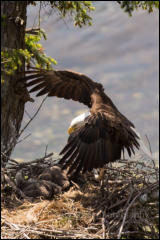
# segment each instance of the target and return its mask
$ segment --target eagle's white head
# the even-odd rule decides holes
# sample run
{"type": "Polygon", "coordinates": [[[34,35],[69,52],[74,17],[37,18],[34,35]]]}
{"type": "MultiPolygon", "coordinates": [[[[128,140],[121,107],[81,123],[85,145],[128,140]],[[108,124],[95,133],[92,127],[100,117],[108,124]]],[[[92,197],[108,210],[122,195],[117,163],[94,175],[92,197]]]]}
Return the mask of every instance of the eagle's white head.
{"type": "Polygon", "coordinates": [[[70,134],[80,127],[82,124],[83,126],[84,119],[90,115],[91,114],[88,110],[87,112],[85,112],[82,114],[81,114],[72,120],[70,125],[68,129],[68,133],[70,134]]]}

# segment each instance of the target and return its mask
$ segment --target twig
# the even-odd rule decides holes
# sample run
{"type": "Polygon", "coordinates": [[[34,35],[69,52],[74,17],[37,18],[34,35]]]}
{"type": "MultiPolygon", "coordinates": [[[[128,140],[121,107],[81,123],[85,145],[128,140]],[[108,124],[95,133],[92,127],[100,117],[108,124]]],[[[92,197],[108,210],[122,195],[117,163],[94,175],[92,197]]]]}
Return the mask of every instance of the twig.
{"type": "Polygon", "coordinates": [[[17,140],[17,144],[23,141],[31,135],[31,133],[30,133],[18,141],[17,140]]]}
{"type": "Polygon", "coordinates": [[[107,209],[110,210],[118,206],[118,205],[122,205],[121,204],[126,202],[126,199],[123,199],[118,202],[112,205],[107,209]]]}
{"type": "Polygon", "coordinates": [[[147,134],[145,134],[149,147],[151,155],[152,155],[152,151],[150,142],[148,137],[147,134]]]}
{"type": "Polygon", "coordinates": [[[19,228],[17,224],[12,223],[5,220],[5,224],[12,228],[21,232],[23,233],[21,234],[23,234],[25,238],[30,239],[30,238],[26,233],[22,232],[20,228],[19,228]]]}
{"type": "Polygon", "coordinates": [[[47,143],[45,150],[45,155],[44,155],[46,158],[47,152],[48,144],[47,143]]]}
{"type": "Polygon", "coordinates": [[[103,212],[102,223],[102,228],[103,234],[102,238],[105,239],[106,239],[106,232],[105,219],[105,211],[103,212]]]}
{"type": "Polygon", "coordinates": [[[28,114],[27,110],[25,110],[26,115],[31,119],[31,117],[29,113],[28,114]]]}
{"type": "Polygon", "coordinates": [[[41,17],[40,16],[42,4],[41,0],[40,2],[39,9],[38,21],[38,25],[40,29],[40,22],[41,18],[40,20],[41,17]]]}
{"type": "Polygon", "coordinates": [[[20,136],[28,126],[30,123],[36,116],[41,108],[43,104],[47,98],[49,96],[46,96],[42,101],[40,105],[35,113],[31,118],[29,121],[20,132],[18,135],[19,138],[20,136]]]}
{"type": "Polygon", "coordinates": [[[48,158],[54,154],[52,153],[49,154],[41,158],[36,159],[31,161],[29,161],[18,163],[19,166],[23,166],[32,164],[33,163],[37,163],[42,161],[48,158]]]}
{"type": "Polygon", "coordinates": [[[77,189],[80,190],[80,188],[72,179],[71,182],[74,186],[76,186],[77,189]]]}
{"type": "Polygon", "coordinates": [[[29,28],[25,30],[25,33],[29,34],[38,35],[38,33],[40,29],[39,27],[37,28],[29,28]]]}
{"type": "Polygon", "coordinates": [[[124,225],[128,212],[130,208],[134,202],[142,193],[143,192],[141,192],[137,194],[128,206],[125,212],[122,223],[119,229],[119,232],[117,236],[117,239],[120,239],[121,237],[122,232],[124,225]]]}

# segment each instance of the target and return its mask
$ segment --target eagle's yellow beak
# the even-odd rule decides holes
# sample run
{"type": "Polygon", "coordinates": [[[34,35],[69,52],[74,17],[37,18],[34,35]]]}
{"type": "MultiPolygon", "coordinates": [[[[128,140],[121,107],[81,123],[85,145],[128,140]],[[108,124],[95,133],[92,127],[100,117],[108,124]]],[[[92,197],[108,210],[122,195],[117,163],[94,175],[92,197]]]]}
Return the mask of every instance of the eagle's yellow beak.
{"type": "Polygon", "coordinates": [[[74,128],[73,127],[69,127],[68,130],[68,134],[70,135],[74,130],[74,128]]]}

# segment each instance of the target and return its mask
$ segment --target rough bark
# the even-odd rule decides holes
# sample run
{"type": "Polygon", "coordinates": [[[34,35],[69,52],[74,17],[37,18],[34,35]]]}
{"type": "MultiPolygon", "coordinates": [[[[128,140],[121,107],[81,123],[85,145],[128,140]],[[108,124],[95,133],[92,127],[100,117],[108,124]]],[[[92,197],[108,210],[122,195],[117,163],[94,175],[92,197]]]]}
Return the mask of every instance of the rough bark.
{"type": "MultiPolygon", "coordinates": [[[[3,81],[1,85],[1,143],[2,161],[2,165],[8,161],[8,158],[13,150],[16,144],[21,123],[23,117],[25,101],[26,101],[25,97],[27,93],[21,84],[17,84],[17,78],[21,76],[16,74],[14,75],[7,75],[3,72],[2,77],[3,81]]],[[[24,39],[25,35],[26,19],[26,13],[27,1],[1,1],[1,15],[6,17],[1,27],[1,46],[2,50],[7,49],[8,51],[12,51],[12,49],[20,49],[18,48],[24,49],[25,45],[24,39]]],[[[24,62],[23,65],[18,68],[18,72],[24,70],[24,62]]]]}

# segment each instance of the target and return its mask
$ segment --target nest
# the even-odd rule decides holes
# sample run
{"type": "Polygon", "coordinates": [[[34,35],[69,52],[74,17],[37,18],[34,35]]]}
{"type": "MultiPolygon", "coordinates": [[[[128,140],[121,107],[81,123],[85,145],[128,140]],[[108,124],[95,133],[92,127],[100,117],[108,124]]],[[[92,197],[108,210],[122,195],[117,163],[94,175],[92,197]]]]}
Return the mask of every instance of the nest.
{"type": "Polygon", "coordinates": [[[130,160],[120,160],[119,162],[105,166],[104,171],[104,178],[103,182],[96,180],[93,173],[89,173],[82,176],[79,179],[71,180],[71,185],[68,190],[56,196],[51,201],[38,199],[35,203],[24,200],[16,200],[16,196],[11,200],[19,201],[19,204],[11,207],[3,206],[2,213],[2,228],[1,239],[9,239],[60,239],[64,238],[83,239],[115,239],[146,239],[159,239],[159,200],[158,190],[159,188],[159,170],[155,165],[153,160],[146,164],[144,161],[130,160]]]}

